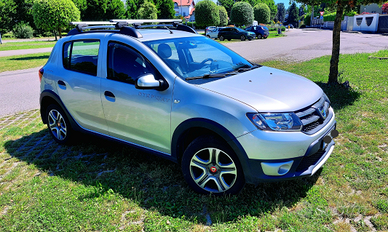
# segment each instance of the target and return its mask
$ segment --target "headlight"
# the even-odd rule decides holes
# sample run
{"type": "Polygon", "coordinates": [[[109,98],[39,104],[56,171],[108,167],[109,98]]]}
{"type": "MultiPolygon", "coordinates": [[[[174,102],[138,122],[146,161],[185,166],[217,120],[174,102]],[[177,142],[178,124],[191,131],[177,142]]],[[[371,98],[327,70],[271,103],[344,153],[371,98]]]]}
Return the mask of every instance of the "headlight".
{"type": "Polygon", "coordinates": [[[302,127],[302,124],[299,118],[293,113],[268,113],[262,114],[258,113],[256,114],[250,113],[252,114],[247,114],[248,118],[252,121],[255,126],[262,130],[279,131],[300,131],[302,127]]]}

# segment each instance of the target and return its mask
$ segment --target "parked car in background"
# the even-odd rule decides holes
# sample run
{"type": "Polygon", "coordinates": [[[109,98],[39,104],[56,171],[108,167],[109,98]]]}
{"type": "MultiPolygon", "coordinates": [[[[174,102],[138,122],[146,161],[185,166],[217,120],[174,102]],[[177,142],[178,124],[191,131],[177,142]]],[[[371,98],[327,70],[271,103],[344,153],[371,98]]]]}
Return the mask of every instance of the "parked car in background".
{"type": "Polygon", "coordinates": [[[269,31],[267,27],[266,26],[256,25],[257,26],[252,26],[248,27],[244,30],[249,31],[250,31],[255,33],[257,38],[260,39],[264,38],[265,40],[269,35],[269,31]]]}
{"type": "Polygon", "coordinates": [[[218,34],[220,29],[224,28],[225,27],[221,27],[209,26],[211,27],[207,27],[206,30],[205,35],[209,38],[216,39],[218,38],[218,34]]]}
{"type": "Polygon", "coordinates": [[[218,34],[218,38],[222,41],[226,39],[228,40],[235,39],[241,39],[241,41],[245,41],[246,39],[251,40],[255,38],[256,36],[257,35],[253,32],[250,32],[239,28],[237,27],[226,27],[220,29],[218,34]]]}

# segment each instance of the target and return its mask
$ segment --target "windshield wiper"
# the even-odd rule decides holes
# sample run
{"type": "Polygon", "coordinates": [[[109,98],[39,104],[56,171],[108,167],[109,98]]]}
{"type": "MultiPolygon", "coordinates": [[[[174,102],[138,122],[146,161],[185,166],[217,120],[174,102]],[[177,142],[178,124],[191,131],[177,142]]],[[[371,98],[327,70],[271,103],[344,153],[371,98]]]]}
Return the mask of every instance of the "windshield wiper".
{"type": "Polygon", "coordinates": [[[235,67],[237,68],[233,69],[237,72],[243,72],[251,70],[257,68],[261,67],[261,65],[254,64],[252,65],[245,64],[239,67],[235,67]]]}
{"type": "Polygon", "coordinates": [[[187,80],[193,80],[200,79],[217,78],[222,78],[227,76],[228,75],[233,75],[236,73],[216,73],[212,74],[206,74],[202,76],[188,77],[184,79],[187,80]]]}

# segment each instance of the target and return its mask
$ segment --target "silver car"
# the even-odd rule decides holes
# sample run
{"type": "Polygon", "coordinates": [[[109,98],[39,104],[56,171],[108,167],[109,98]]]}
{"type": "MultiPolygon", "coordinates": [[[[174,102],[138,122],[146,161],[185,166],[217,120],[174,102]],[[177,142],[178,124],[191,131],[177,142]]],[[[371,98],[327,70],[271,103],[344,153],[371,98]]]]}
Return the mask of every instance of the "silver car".
{"type": "Polygon", "coordinates": [[[275,181],[313,175],[328,159],[334,148],[333,137],[337,136],[335,116],[329,100],[320,87],[306,78],[280,70],[253,64],[217,42],[196,33],[190,28],[174,21],[162,28],[152,25],[138,25],[143,22],[133,20],[128,21],[73,23],[78,26],[57,42],[47,63],[39,72],[41,83],[40,111],[43,122],[47,124],[53,139],[62,144],[72,142],[75,130],[110,138],[156,154],[178,163],[189,186],[199,193],[220,195],[238,193],[246,183],[257,184],[267,181],[275,181]]]}

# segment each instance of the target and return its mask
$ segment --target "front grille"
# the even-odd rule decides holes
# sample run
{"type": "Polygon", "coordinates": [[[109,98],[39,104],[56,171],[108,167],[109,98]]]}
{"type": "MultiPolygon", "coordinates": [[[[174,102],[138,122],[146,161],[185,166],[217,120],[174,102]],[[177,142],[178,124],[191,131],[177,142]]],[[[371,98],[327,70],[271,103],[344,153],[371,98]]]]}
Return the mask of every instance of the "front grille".
{"type": "Polygon", "coordinates": [[[331,116],[330,114],[329,116],[329,110],[330,105],[328,101],[327,102],[323,96],[322,98],[312,105],[296,112],[296,114],[300,119],[301,120],[303,125],[302,132],[306,133],[307,134],[312,134],[314,133],[322,127],[330,120],[331,116]]]}
{"type": "Polygon", "coordinates": [[[325,152],[326,151],[321,150],[312,155],[304,157],[303,158],[300,163],[296,170],[297,172],[301,172],[307,170],[311,165],[315,165],[319,160],[325,152]]]}

